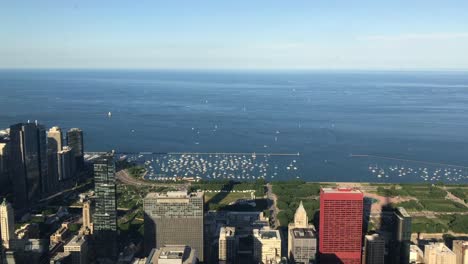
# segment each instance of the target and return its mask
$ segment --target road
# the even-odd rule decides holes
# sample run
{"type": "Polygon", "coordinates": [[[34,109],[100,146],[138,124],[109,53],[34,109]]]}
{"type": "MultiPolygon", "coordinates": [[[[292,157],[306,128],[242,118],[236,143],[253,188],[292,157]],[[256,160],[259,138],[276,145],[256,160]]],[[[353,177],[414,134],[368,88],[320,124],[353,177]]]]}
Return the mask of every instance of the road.
{"type": "Polygon", "coordinates": [[[270,209],[269,207],[270,213],[270,223],[272,223],[273,221],[272,228],[276,228],[280,226],[279,220],[278,220],[277,216],[279,212],[279,210],[277,206],[277,197],[273,192],[271,183],[269,183],[266,185],[267,189],[267,197],[270,202],[270,209]]]}
{"type": "Polygon", "coordinates": [[[134,178],[135,177],[130,176],[126,170],[121,170],[117,172],[116,173],[116,179],[125,184],[134,186],[138,186],[163,187],[170,187],[175,188],[179,190],[188,190],[190,183],[180,183],[182,184],[174,183],[165,183],[151,182],[138,179],[134,178]]]}

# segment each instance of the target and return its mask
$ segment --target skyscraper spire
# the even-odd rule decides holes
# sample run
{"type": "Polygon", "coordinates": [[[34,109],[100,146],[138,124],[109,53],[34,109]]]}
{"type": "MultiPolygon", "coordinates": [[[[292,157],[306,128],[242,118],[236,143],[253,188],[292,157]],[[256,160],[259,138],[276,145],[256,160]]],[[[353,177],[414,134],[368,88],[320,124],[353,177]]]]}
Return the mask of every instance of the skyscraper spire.
{"type": "Polygon", "coordinates": [[[299,206],[297,209],[294,216],[294,226],[297,228],[307,228],[308,224],[308,217],[302,201],[301,200],[299,206]]]}

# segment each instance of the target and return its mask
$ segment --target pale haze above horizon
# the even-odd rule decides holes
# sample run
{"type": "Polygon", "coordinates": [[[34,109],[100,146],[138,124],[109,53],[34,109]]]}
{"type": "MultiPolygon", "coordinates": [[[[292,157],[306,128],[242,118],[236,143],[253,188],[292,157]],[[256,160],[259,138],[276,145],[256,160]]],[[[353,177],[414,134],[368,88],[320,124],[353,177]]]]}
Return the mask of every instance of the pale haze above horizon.
{"type": "Polygon", "coordinates": [[[63,1],[53,0],[32,1],[0,1],[0,68],[82,68],[169,69],[429,69],[468,70],[468,1],[418,1],[325,1],[303,0],[293,1],[259,0],[215,1],[211,0],[133,1],[95,1],[87,0],[63,1]]]}

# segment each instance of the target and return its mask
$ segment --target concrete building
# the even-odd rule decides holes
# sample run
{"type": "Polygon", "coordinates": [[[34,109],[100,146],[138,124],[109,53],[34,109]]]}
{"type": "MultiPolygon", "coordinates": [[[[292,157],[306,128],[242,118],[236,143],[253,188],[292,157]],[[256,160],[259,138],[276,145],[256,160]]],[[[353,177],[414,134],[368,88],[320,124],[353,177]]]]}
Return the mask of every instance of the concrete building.
{"type": "Polygon", "coordinates": [[[456,257],[456,263],[459,264],[468,264],[468,240],[454,240],[453,243],[453,252],[455,253],[456,257]]]}
{"type": "Polygon", "coordinates": [[[91,217],[91,202],[90,200],[86,200],[83,202],[82,215],[82,220],[83,224],[81,228],[80,233],[84,235],[88,235],[93,234],[93,225],[91,217]]]}
{"type": "Polygon", "coordinates": [[[1,236],[2,244],[3,248],[7,249],[11,249],[10,241],[14,239],[15,239],[15,232],[14,213],[13,209],[9,203],[8,203],[5,198],[2,203],[0,205],[0,222],[1,236]]]}
{"type": "Polygon", "coordinates": [[[62,150],[63,144],[63,139],[62,132],[60,128],[56,126],[55,126],[51,128],[50,128],[47,134],[48,142],[48,150],[51,151],[57,152],[62,150]]]}
{"type": "Polygon", "coordinates": [[[107,153],[94,161],[95,202],[95,209],[93,217],[93,227],[94,247],[98,258],[105,258],[116,259],[118,255],[117,252],[117,217],[116,194],[115,169],[113,154],[111,153],[107,153]]]}
{"type": "Polygon", "coordinates": [[[409,263],[416,264],[420,264],[424,263],[424,252],[416,245],[411,245],[410,248],[410,252],[409,263]]]}
{"type": "Polygon", "coordinates": [[[87,264],[88,262],[88,243],[83,236],[74,236],[64,247],[64,252],[70,254],[71,264],[87,264]]]}
{"type": "Polygon", "coordinates": [[[308,260],[315,259],[316,255],[317,247],[317,240],[315,234],[315,230],[313,225],[309,225],[308,216],[302,202],[302,200],[295,213],[294,218],[294,222],[288,225],[288,258],[292,261],[298,263],[303,262],[308,263],[308,260]]]}
{"type": "Polygon", "coordinates": [[[372,234],[374,235],[367,235],[365,236],[364,245],[364,249],[363,264],[384,264],[385,252],[385,242],[384,238],[377,234],[372,234]]]}
{"type": "Polygon", "coordinates": [[[197,258],[197,252],[193,249],[188,246],[182,245],[169,245],[158,249],[152,249],[147,259],[146,264],[194,264],[198,263],[197,258]]]}
{"type": "Polygon", "coordinates": [[[7,141],[2,138],[0,138],[0,193],[5,193],[9,191],[9,190],[8,186],[9,182],[7,171],[7,145],[7,141]]]}
{"type": "Polygon", "coordinates": [[[254,244],[253,252],[253,256],[255,261],[259,263],[266,264],[279,263],[281,260],[281,238],[279,230],[272,230],[267,227],[260,229],[253,229],[253,246],[254,244]]]}
{"type": "Polygon", "coordinates": [[[411,217],[403,207],[397,207],[394,213],[393,220],[394,227],[393,230],[393,237],[390,242],[389,248],[390,256],[392,263],[399,264],[408,264],[409,260],[409,256],[411,240],[411,229],[412,221],[411,217]]]}
{"type": "Polygon", "coordinates": [[[236,260],[237,250],[237,243],[235,233],[235,228],[233,227],[221,227],[220,230],[218,243],[219,247],[218,254],[219,263],[228,264],[234,264],[236,260]]]}
{"type": "Polygon", "coordinates": [[[38,201],[47,193],[48,179],[46,133],[44,126],[35,123],[21,123],[10,126],[10,138],[8,150],[8,161],[10,178],[13,184],[14,204],[15,208],[25,208],[38,201]]]}
{"type": "Polygon", "coordinates": [[[59,165],[58,163],[59,161],[57,153],[62,150],[63,144],[63,138],[61,130],[59,127],[55,126],[55,127],[50,128],[47,134],[48,141],[47,144],[48,173],[49,177],[49,193],[55,192],[60,189],[59,176],[59,165]]]}
{"type": "Polygon", "coordinates": [[[68,131],[67,132],[66,136],[67,140],[67,144],[73,151],[73,155],[75,159],[75,165],[76,163],[78,169],[81,170],[84,164],[84,147],[83,132],[81,129],[77,128],[73,128],[68,131]]]}
{"type": "Polygon", "coordinates": [[[424,263],[427,264],[456,264],[456,257],[455,253],[448,248],[444,243],[431,243],[427,245],[425,245],[424,256],[424,263]]]}
{"type": "Polygon", "coordinates": [[[145,214],[145,249],[158,248],[168,245],[187,245],[196,251],[200,261],[204,261],[203,240],[204,234],[203,230],[204,212],[204,202],[203,193],[169,192],[165,193],[149,193],[143,201],[143,206],[145,214]]]}
{"type": "Polygon", "coordinates": [[[289,236],[291,236],[291,250],[289,255],[291,262],[296,263],[304,263],[306,264],[312,262],[310,261],[315,261],[317,252],[317,240],[316,236],[315,229],[311,228],[295,228],[290,231],[289,236]]]}
{"type": "Polygon", "coordinates": [[[363,221],[363,193],[359,190],[348,188],[322,188],[320,194],[320,214],[319,245],[320,263],[332,263],[355,264],[361,264],[361,252],[363,221]]]}
{"type": "Polygon", "coordinates": [[[74,166],[75,168],[74,162],[75,162],[72,150],[70,147],[66,146],[62,150],[57,152],[58,164],[58,177],[59,181],[65,181],[74,177],[75,175],[74,166]]]}

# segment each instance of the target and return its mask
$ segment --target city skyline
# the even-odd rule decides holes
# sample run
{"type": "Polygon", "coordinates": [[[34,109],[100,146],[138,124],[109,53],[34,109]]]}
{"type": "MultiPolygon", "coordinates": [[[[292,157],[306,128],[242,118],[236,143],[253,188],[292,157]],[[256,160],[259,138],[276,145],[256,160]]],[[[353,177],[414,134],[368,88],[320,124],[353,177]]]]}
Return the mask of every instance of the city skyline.
{"type": "Polygon", "coordinates": [[[0,15],[8,26],[1,33],[0,54],[2,58],[0,68],[119,68],[142,69],[334,69],[439,69],[468,70],[468,31],[466,27],[468,20],[464,13],[468,3],[461,1],[394,1],[386,3],[370,1],[337,2],[321,1],[272,2],[262,1],[250,2],[246,1],[226,2],[199,1],[195,3],[187,1],[159,2],[141,1],[137,3],[83,1],[72,3],[51,0],[38,3],[19,1],[4,3],[0,15]]]}

